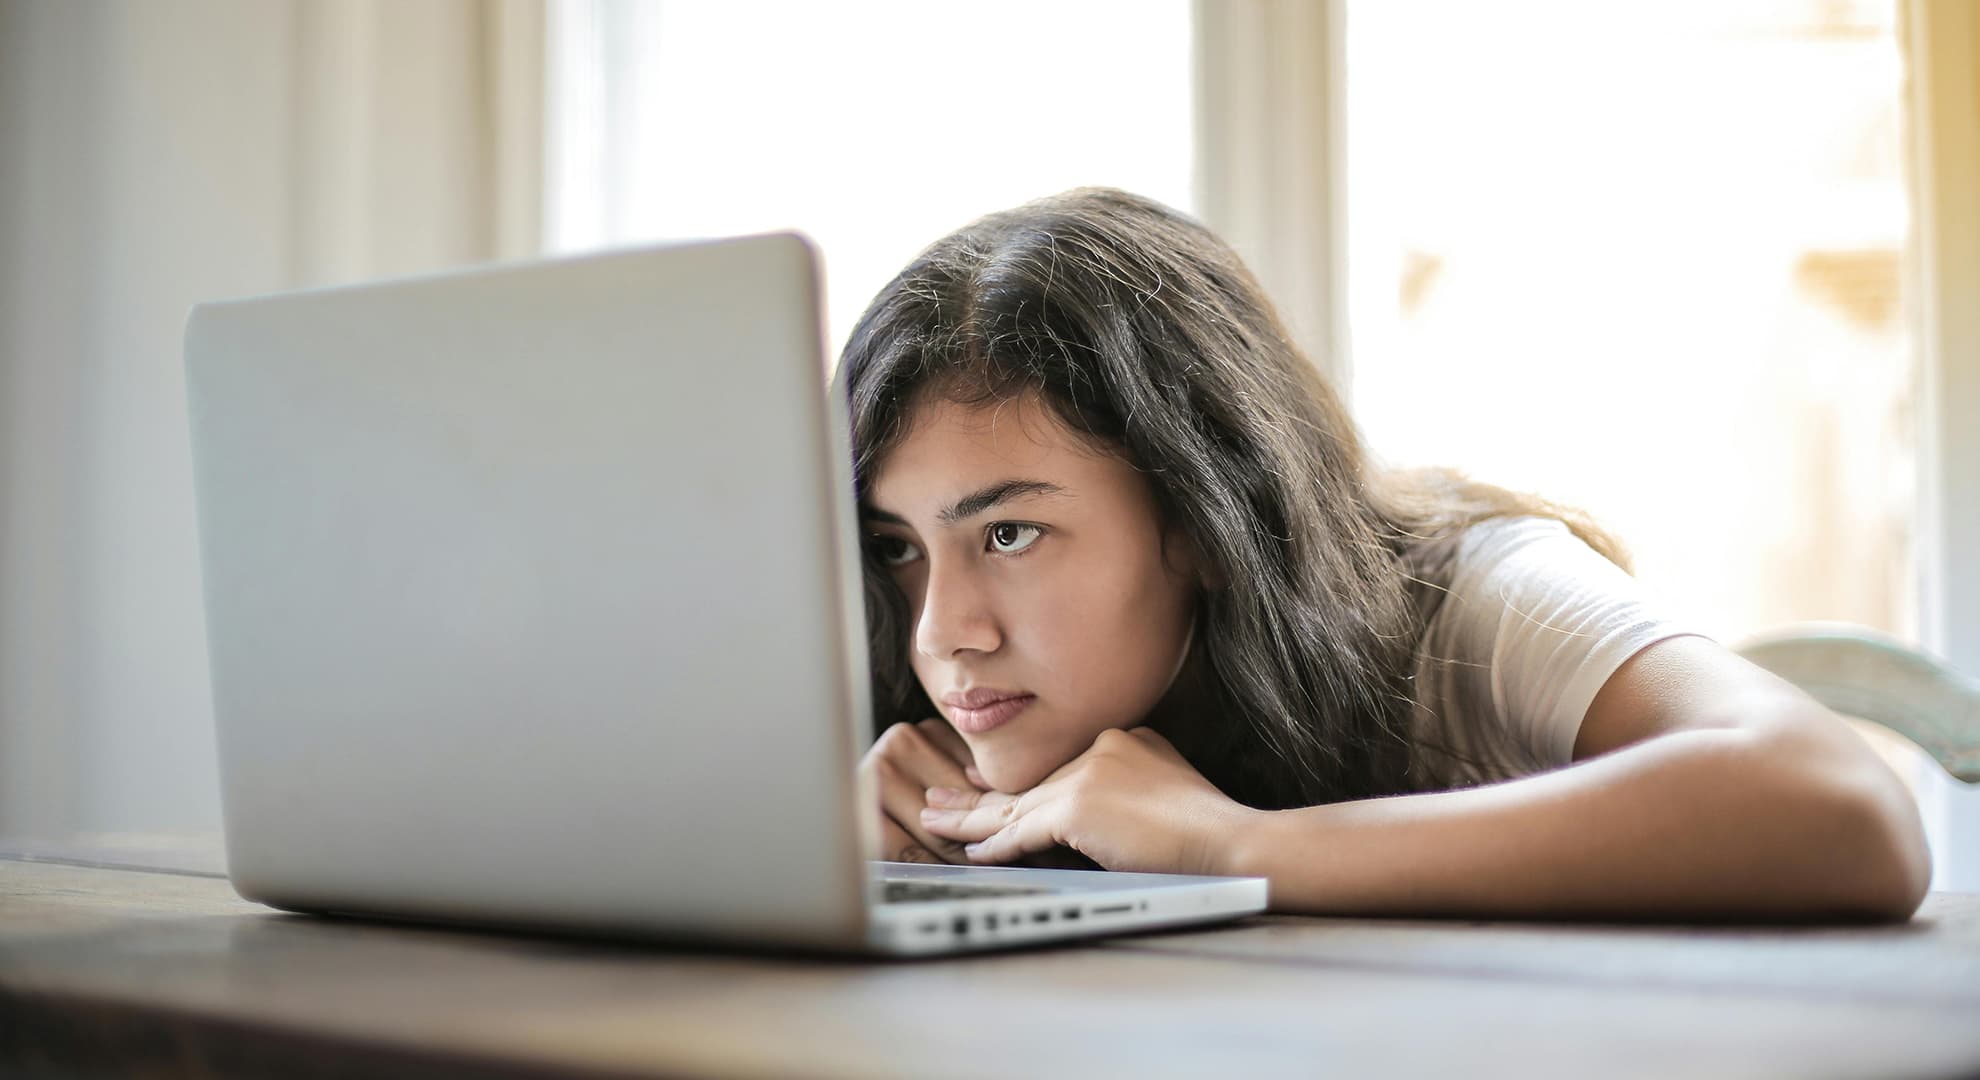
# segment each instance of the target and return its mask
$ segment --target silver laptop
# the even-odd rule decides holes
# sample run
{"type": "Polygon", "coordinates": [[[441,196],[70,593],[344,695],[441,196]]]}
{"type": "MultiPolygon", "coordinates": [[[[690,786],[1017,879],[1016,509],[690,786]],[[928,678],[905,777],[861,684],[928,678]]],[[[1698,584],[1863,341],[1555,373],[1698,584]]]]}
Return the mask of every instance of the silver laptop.
{"type": "Polygon", "coordinates": [[[1225,918],[1265,908],[1264,880],[864,862],[878,802],[856,788],[856,762],[868,741],[867,663],[844,405],[826,389],[818,264],[803,237],[785,234],[655,248],[200,305],[187,325],[186,367],[230,878],[242,896],[285,909],[751,945],[912,954],[983,948],[1225,918]]]}

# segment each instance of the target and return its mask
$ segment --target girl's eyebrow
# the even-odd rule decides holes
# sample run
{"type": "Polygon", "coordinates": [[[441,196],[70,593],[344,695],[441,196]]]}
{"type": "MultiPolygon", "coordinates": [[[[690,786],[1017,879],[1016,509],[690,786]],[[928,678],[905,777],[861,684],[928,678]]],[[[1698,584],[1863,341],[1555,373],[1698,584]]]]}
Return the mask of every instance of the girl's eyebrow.
{"type": "MultiPolygon", "coordinates": [[[[1066,493],[1063,488],[1048,481],[1014,478],[994,482],[957,500],[939,512],[938,519],[943,525],[952,525],[1012,499],[1036,495],[1058,495],[1066,493]]],[[[908,522],[897,514],[865,503],[859,508],[862,518],[882,523],[906,526],[908,522]]]]}
{"type": "Polygon", "coordinates": [[[1012,499],[1035,495],[1056,495],[1065,493],[1060,486],[1046,481],[1026,479],[1006,479],[986,486],[958,500],[937,515],[943,525],[951,525],[1012,499]]]}

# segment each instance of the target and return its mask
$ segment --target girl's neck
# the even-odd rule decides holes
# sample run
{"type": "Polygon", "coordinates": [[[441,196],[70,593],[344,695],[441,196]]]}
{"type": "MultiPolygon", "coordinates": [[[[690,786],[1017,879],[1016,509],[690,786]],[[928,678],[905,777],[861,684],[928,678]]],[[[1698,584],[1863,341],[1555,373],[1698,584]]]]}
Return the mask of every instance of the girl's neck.
{"type": "Polygon", "coordinates": [[[1165,736],[1189,759],[1202,737],[1217,726],[1215,696],[1197,631],[1203,615],[1200,604],[1192,622],[1168,689],[1143,722],[1165,736]]]}

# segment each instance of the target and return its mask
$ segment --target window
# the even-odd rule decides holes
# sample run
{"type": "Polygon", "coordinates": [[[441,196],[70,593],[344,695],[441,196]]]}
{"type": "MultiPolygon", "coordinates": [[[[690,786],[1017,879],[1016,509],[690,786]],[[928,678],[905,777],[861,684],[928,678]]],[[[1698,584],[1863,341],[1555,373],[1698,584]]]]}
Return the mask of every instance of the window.
{"type": "MultiPolygon", "coordinates": [[[[1345,324],[1352,355],[1351,403],[1379,457],[1400,464],[1453,464],[1482,479],[1585,507],[1629,544],[1641,579],[1679,615],[1726,642],[1794,620],[1843,619],[1914,638],[1915,354],[1900,283],[1909,225],[1900,125],[1904,75],[1892,0],[1701,0],[1644,8],[1548,0],[1472,5],[1438,0],[1330,0],[1344,11],[1345,324]]],[[[1255,79],[1287,42],[1255,33],[1259,65],[1228,59],[1220,76],[1193,68],[1192,15],[1239,21],[1248,10],[1170,0],[950,4],[881,0],[849,5],[675,0],[552,0],[548,235],[552,251],[797,227],[817,238],[826,256],[831,351],[878,288],[928,242],[982,213],[1080,184],[1113,184],[1195,211],[1194,79],[1255,79]]],[[[1275,76],[1236,119],[1261,122],[1260,162],[1291,161],[1318,110],[1264,110],[1303,81],[1275,76]]],[[[1277,208],[1244,238],[1252,247],[1301,243],[1277,208]]]]}
{"type": "Polygon", "coordinates": [[[801,228],[819,242],[826,258],[829,336],[834,353],[872,296],[925,245],[979,215],[1074,186],[1106,183],[1189,208],[1193,156],[1189,5],[1185,0],[1007,0],[994,5],[894,1],[853,4],[680,1],[558,0],[551,10],[549,248],[560,253],[635,242],[801,228]]]}
{"type": "Polygon", "coordinates": [[[1914,357],[1899,286],[1908,225],[1900,124],[1904,71],[1891,2],[1690,3],[1625,8],[1560,2],[1472,5],[1405,0],[1353,0],[1347,17],[1347,221],[1354,406],[1377,450],[1396,462],[1454,464],[1489,482],[1533,491],[1589,509],[1632,547],[1640,577],[1681,614],[1726,641],[1792,620],[1842,619],[1913,637],[1914,357]]]}

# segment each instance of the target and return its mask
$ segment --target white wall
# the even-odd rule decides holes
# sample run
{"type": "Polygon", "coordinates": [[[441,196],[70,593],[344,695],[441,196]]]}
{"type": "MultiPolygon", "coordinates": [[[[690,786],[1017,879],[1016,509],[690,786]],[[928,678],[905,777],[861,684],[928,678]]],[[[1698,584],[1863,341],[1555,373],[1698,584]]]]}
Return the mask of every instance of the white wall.
{"type": "Polygon", "coordinates": [[[0,713],[0,835],[215,828],[219,814],[180,349],[185,314],[201,300],[525,253],[536,245],[534,108],[540,107],[540,11],[529,0],[313,3],[308,0],[93,0],[0,0],[0,713]]]}
{"type": "Polygon", "coordinates": [[[285,10],[248,1],[186,5],[24,3],[0,6],[0,431],[6,449],[0,479],[0,831],[193,827],[217,825],[218,811],[179,347],[185,311],[198,299],[281,287],[291,280],[286,249],[268,241],[286,215],[285,54],[266,45],[284,39],[285,10]]]}

